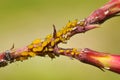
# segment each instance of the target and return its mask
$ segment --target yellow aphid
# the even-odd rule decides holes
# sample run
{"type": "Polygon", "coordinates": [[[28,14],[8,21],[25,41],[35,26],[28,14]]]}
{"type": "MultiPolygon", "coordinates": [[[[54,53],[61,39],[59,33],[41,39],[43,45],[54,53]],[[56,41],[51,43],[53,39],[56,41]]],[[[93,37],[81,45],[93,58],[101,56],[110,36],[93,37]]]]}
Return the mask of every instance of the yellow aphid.
{"type": "Polygon", "coordinates": [[[54,46],[55,44],[55,42],[53,40],[51,43],[51,46],[54,46]]]}
{"type": "Polygon", "coordinates": [[[31,45],[28,45],[28,49],[32,49],[34,47],[33,44],[29,44],[31,45]]]}
{"type": "Polygon", "coordinates": [[[70,51],[71,50],[66,50],[66,53],[69,53],[70,51]]]}
{"type": "Polygon", "coordinates": [[[61,38],[57,38],[53,41],[55,41],[55,43],[61,40],[59,39],[61,38]]]}
{"type": "Polygon", "coordinates": [[[60,37],[60,39],[62,42],[66,42],[66,40],[67,38],[60,37]]]}
{"type": "Polygon", "coordinates": [[[63,53],[65,51],[63,50],[59,50],[60,53],[63,53]]]}
{"type": "Polygon", "coordinates": [[[63,33],[63,31],[61,30],[56,33],[57,37],[60,37],[63,33]]]}
{"type": "Polygon", "coordinates": [[[75,52],[76,55],[80,54],[80,52],[75,52]]]}
{"type": "Polygon", "coordinates": [[[37,48],[33,48],[33,52],[37,52],[37,48]]]}
{"type": "Polygon", "coordinates": [[[76,53],[72,52],[71,51],[71,55],[74,55],[76,53]]]}
{"type": "Polygon", "coordinates": [[[72,31],[72,28],[68,28],[66,31],[68,32],[72,31]]]}
{"type": "Polygon", "coordinates": [[[74,54],[77,54],[75,55],[79,54],[79,53],[76,48],[73,48],[72,52],[74,52],[74,54]]]}
{"type": "Polygon", "coordinates": [[[72,26],[72,23],[70,22],[68,22],[66,26],[67,28],[68,26],[68,28],[72,26]]]}
{"type": "Polygon", "coordinates": [[[75,48],[74,47],[72,51],[74,52],[77,52],[77,49],[75,48]]]}
{"type": "Polygon", "coordinates": [[[29,54],[28,52],[29,56],[33,57],[37,55],[33,52],[29,52],[29,54]]]}
{"type": "Polygon", "coordinates": [[[79,25],[82,26],[84,26],[85,22],[86,21],[80,21],[79,25]]]}
{"type": "Polygon", "coordinates": [[[28,54],[28,52],[22,52],[21,55],[23,56],[27,56],[28,54]]]}
{"type": "Polygon", "coordinates": [[[60,39],[63,43],[65,40],[61,37],[60,38],[60,39]]]}
{"type": "Polygon", "coordinates": [[[33,52],[39,52],[43,50],[43,47],[35,47],[37,48],[33,48],[33,52]]]}
{"type": "Polygon", "coordinates": [[[43,47],[37,47],[38,52],[39,51],[42,51],[43,49],[43,47]]]}
{"type": "Polygon", "coordinates": [[[50,35],[48,35],[47,34],[46,39],[51,39],[52,37],[51,33],[50,35]]]}
{"type": "Polygon", "coordinates": [[[51,42],[51,39],[47,39],[46,42],[49,43],[51,42]]]}
{"type": "Polygon", "coordinates": [[[45,47],[48,43],[47,39],[46,42],[45,40],[42,44],[42,47],[45,47]]]}
{"type": "Polygon", "coordinates": [[[39,39],[37,39],[33,41],[32,44],[38,44],[42,41],[39,39]]]}
{"type": "Polygon", "coordinates": [[[71,24],[73,27],[77,25],[77,20],[74,20],[71,24]]]}
{"type": "Polygon", "coordinates": [[[24,60],[28,59],[28,57],[20,57],[19,60],[23,61],[24,60]]]}
{"type": "Polygon", "coordinates": [[[64,34],[68,33],[67,32],[67,29],[64,28],[63,33],[64,34]]]}
{"type": "Polygon", "coordinates": [[[53,51],[52,47],[51,49],[50,47],[49,51],[53,51]]]}

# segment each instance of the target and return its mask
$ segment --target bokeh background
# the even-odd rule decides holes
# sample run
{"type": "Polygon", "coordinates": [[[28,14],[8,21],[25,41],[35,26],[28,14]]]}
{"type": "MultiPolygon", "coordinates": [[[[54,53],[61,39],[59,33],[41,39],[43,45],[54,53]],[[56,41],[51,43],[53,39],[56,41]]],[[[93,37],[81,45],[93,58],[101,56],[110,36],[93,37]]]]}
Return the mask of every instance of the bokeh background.
{"type": "MultiPolygon", "coordinates": [[[[20,48],[31,43],[34,39],[39,38],[44,39],[45,36],[53,32],[52,25],[55,24],[57,29],[58,30],[62,28],[69,20],[73,20],[77,19],[79,20],[83,19],[89,15],[92,11],[98,8],[110,0],[0,0],[0,50],[1,52],[11,48],[11,47],[13,43],[15,44],[15,48],[20,48]]],[[[83,79],[84,80],[119,80],[120,76],[117,74],[109,71],[103,72],[95,67],[85,64],[82,63],[74,59],[72,61],[70,58],[62,56],[53,60],[46,56],[45,58],[37,57],[32,58],[28,60],[21,62],[17,62],[9,65],[9,66],[2,68],[0,68],[0,80],[79,80],[83,79]]],[[[68,44],[62,44],[59,46],[66,47],[84,48],[90,48],[94,50],[112,53],[116,54],[120,54],[120,17],[115,17],[111,19],[102,24],[100,28],[86,32],[85,34],[81,34],[73,36],[68,42],[68,44]]]]}

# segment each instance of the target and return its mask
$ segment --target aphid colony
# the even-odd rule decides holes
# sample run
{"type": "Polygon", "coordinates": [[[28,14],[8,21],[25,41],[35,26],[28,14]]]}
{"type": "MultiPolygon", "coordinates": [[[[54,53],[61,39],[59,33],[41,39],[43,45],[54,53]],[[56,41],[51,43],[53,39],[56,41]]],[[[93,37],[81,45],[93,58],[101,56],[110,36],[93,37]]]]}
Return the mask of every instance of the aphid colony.
{"type": "MultiPolygon", "coordinates": [[[[55,58],[53,57],[58,56],[60,55],[58,54],[56,54],[54,50],[55,46],[61,42],[63,43],[67,43],[65,42],[70,39],[70,36],[71,32],[75,30],[77,26],[78,27],[81,27],[85,25],[84,21],[77,22],[79,21],[75,20],[71,22],[69,21],[63,29],[58,31],[58,33],[56,30],[54,25],[53,28],[54,26],[54,30],[53,34],[51,34],[47,36],[46,37],[44,40],[39,39],[35,39],[30,45],[26,46],[26,50],[25,51],[23,50],[22,52],[18,52],[17,54],[16,50],[10,49],[11,50],[7,50],[3,53],[5,54],[0,54],[3,56],[0,56],[0,67],[8,65],[8,63],[11,63],[15,61],[22,61],[28,59],[29,57],[33,57],[37,55],[45,57],[43,56],[47,55],[51,58],[55,58]]],[[[55,50],[58,52],[56,53],[60,53],[66,55],[71,55],[73,56],[79,54],[79,51],[78,53],[77,49],[74,48],[69,50],[61,49],[55,50]]]]}

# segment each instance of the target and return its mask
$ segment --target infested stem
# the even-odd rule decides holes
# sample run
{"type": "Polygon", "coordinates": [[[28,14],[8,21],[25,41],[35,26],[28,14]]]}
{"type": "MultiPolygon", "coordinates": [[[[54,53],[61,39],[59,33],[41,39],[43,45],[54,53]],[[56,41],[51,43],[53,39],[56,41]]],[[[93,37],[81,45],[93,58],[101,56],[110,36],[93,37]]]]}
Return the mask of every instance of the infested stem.
{"type": "MultiPolygon", "coordinates": [[[[69,48],[63,49],[65,48],[61,48],[57,45],[60,43],[66,43],[66,41],[70,39],[73,36],[80,33],[84,33],[95,28],[99,27],[100,25],[101,24],[110,18],[114,17],[118,13],[120,12],[120,0],[110,0],[109,2],[100,8],[96,10],[86,18],[85,19],[80,21],[76,20],[75,20],[71,22],[69,21],[61,30],[57,31],[55,25],[53,25],[53,34],[46,36],[44,40],[38,39],[35,40],[30,44],[22,48],[18,49],[14,49],[14,45],[10,50],[6,50],[6,51],[1,53],[0,56],[0,67],[3,67],[7,65],[16,61],[22,61],[27,59],[30,57],[38,56],[45,57],[47,54],[50,58],[54,58],[57,56],[62,55],[71,57],[77,59],[82,62],[89,64],[90,64],[97,67],[101,69],[102,70],[107,68],[105,67],[108,67],[110,71],[117,72],[115,73],[120,73],[120,70],[118,65],[116,68],[115,64],[110,62],[111,60],[112,62],[113,57],[116,58],[116,56],[119,58],[119,56],[118,55],[115,56],[108,54],[103,53],[91,50],[91,49],[86,48],[82,50],[78,50],[74,48],[69,48]],[[103,61],[104,59],[105,61],[105,62],[103,61]],[[111,64],[113,66],[110,66],[111,64]],[[108,65],[109,63],[110,65],[108,65]]],[[[116,60],[113,61],[120,63],[120,59],[114,59],[116,60]]]]}

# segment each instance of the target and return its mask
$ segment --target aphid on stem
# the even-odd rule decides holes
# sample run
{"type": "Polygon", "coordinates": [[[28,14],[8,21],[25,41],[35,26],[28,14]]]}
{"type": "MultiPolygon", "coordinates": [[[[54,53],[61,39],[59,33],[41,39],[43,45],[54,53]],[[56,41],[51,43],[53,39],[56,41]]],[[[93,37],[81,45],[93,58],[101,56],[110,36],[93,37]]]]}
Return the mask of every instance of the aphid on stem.
{"type": "Polygon", "coordinates": [[[10,50],[6,50],[5,53],[5,60],[10,61],[11,61],[11,54],[10,50]]]}
{"type": "Polygon", "coordinates": [[[0,67],[3,67],[8,65],[8,62],[6,60],[2,59],[1,61],[0,59],[0,67]]]}

